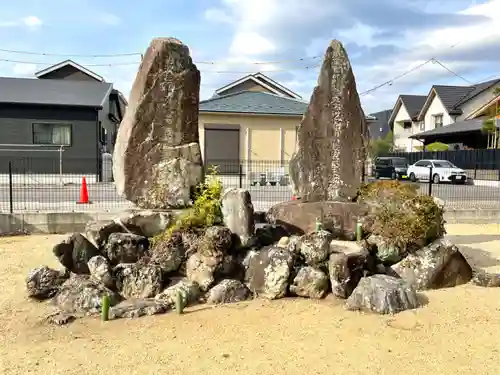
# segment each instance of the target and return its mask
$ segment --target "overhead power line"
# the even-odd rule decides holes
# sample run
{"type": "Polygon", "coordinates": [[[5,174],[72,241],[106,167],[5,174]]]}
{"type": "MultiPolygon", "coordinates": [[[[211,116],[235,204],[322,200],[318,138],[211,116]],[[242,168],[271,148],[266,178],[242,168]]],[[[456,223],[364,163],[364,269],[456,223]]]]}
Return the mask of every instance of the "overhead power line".
{"type": "Polygon", "coordinates": [[[433,63],[435,63],[439,65],[443,68],[457,77],[461,79],[467,83],[471,85],[473,84],[472,82],[466,79],[462,76],[458,74],[446,66],[438,60],[434,58],[433,60],[432,58],[433,63]]]}
{"type": "MultiPolygon", "coordinates": [[[[63,54],[39,52],[35,52],[27,51],[4,49],[0,49],[0,52],[25,55],[40,56],[65,57],[92,58],[107,58],[114,57],[137,56],[141,56],[144,54],[139,52],[133,53],[102,54],[63,54]]],[[[252,65],[262,65],[277,64],[299,62],[304,61],[315,60],[320,58],[323,56],[319,55],[318,56],[306,57],[296,59],[292,59],[271,61],[266,61],[248,62],[243,64],[252,65]]],[[[197,61],[196,64],[218,65],[219,64],[242,64],[242,61],[224,61],[221,60],[217,61],[197,61]]],[[[96,65],[88,65],[91,66],[98,66],[96,65]]]]}
{"type": "MultiPolygon", "coordinates": [[[[243,71],[221,70],[200,70],[204,73],[213,73],[222,74],[226,73],[233,74],[254,74],[260,72],[264,73],[267,72],[284,72],[298,70],[304,70],[313,69],[318,67],[321,65],[314,65],[310,66],[291,67],[284,69],[273,69],[254,71],[243,71]]],[[[137,62],[125,62],[94,64],[81,64],[87,67],[107,67],[129,65],[138,65],[141,63],[136,61],[137,62]]],[[[28,61],[5,59],[0,59],[0,62],[15,63],[19,64],[42,65],[48,65],[46,66],[56,65],[57,63],[40,62],[32,61],[28,61]]]]}

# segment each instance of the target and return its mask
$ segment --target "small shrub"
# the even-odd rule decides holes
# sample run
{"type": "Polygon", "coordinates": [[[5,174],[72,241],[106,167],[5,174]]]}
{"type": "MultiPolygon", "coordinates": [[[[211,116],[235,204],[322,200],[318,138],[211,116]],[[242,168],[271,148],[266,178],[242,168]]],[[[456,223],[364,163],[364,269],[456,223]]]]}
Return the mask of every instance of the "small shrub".
{"type": "Polygon", "coordinates": [[[168,228],[165,232],[153,238],[153,243],[160,241],[165,241],[172,237],[173,233],[185,231],[190,231],[199,228],[204,228],[216,225],[222,223],[221,198],[222,198],[223,186],[218,174],[216,167],[211,167],[206,177],[205,181],[200,184],[194,193],[193,206],[191,207],[175,221],[173,225],[168,228]]]}
{"type": "Polygon", "coordinates": [[[364,227],[369,233],[383,237],[388,243],[404,251],[413,246],[422,247],[444,234],[443,210],[435,202],[433,197],[419,194],[415,185],[402,183],[397,181],[378,181],[364,186],[361,190],[358,200],[367,204],[370,210],[366,218],[364,227]]]}

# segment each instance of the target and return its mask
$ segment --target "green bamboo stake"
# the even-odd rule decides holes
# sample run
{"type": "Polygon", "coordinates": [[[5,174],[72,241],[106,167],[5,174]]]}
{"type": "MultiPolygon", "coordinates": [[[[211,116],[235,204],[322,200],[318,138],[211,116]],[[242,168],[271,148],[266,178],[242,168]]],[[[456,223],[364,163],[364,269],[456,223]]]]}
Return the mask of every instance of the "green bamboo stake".
{"type": "Polygon", "coordinates": [[[110,303],[109,296],[107,295],[103,295],[102,299],[101,312],[101,320],[104,321],[108,321],[109,317],[109,311],[110,303]]]}
{"type": "Polygon", "coordinates": [[[182,295],[181,291],[177,291],[176,296],[176,310],[178,314],[183,314],[184,304],[183,296],[182,295]]]}
{"type": "Polygon", "coordinates": [[[356,237],[357,241],[361,241],[362,239],[362,223],[358,221],[356,224],[356,237]]]}
{"type": "Polygon", "coordinates": [[[316,232],[320,232],[322,229],[322,224],[319,218],[317,218],[316,221],[315,226],[315,230],[316,232]]]}

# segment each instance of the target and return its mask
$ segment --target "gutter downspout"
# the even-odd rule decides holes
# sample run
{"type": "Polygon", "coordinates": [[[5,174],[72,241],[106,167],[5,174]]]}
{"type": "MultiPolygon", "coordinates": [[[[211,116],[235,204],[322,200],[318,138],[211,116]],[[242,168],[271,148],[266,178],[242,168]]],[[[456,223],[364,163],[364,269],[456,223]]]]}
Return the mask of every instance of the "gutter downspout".
{"type": "Polygon", "coordinates": [[[96,133],[97,137],[96,148],[96,182],[100,182],[102,181],[101,170],[101,156],[100,141],[101,135],[100,128],[99,113],[99,109],[96,109],[96,133]]]}

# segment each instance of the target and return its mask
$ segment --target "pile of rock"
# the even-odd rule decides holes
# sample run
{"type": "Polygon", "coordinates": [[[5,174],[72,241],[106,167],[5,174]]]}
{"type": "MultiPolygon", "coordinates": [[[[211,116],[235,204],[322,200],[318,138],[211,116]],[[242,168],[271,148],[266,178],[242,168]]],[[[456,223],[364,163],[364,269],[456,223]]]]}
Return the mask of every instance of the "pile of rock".
{"type": "Polygon", "coordinates": [[[256,297],[272,299],[294,296],[316,299],[324,298],[330,291],[336,298],[347,299],[346,305],[349,309],[374,311],[380,313],[394,313],[419,306],[417,291],[458,285],[470,281],[473,271],[455,245],[442,238],[432,238],[428,245],[404,255],[396,263],[389,261],[384,247],[377,247],[369,234],[365,241],[345,241],[337,234],[324,230],[298,235],[290,233],[284,226],[266,223],[254,223],[255,214],[248,200],[248,191],[233,189],[226,192],[222,201],[225,225],[177,233],[163,240],[152,241],[152,237],[163,233],[175,217],[170,213],[149,211],[130,213],[114,221],[89,223],[85,234],[76,233],[54,247],[53,252],[64,267],[64,272],[43,266],[31,271],[28,277],[27,286],[29,296],[38,299],[51,299],[59,310],[51,319],[57,323],[64,323],[76,317],[100,313],[102,296],[110,297],[110,318],[131,317],[163,313],[174,307],[179,292],[184,304],[204,303],[213,304],[237,302],[256,297]]]}
{"type": "Polygon", "coordinates": [[[179,303],[184,306],[197,303],[215,304],[237,302],[252,298],[276,299],[291,296],[320,299],[331,293],[337,298],[346,300],[347,309],[369,311],[386,314],[414,308],[419,305],[418,291],[453,286],[474,280],[476,284],[490,286],[499,284],[500,277],[479,273],[473,277],[472,269],[455,245],[444,239],[443,207],[429,197],[422,197],[409,187],[398,183],[377,183],[368,187],[361,186],[366,144],[366,126],[349,60],[341,44],[335,40],[328,47],[318,81],[308,109],[298,130],[298,147],[290,167],[295,193],[301,200],[277,204],[264,214],[254,214],[250,193],[242,189],[227,189],[221,200],[220,225],[195,227],[169,231],[176,217],[172,209],[191,205],[193,190],[203,178],[197,125],[199,73],[189,57],[189,50],[176,39],[154,39],[146,54],[135,82],[127,115],[119,131],[114,157],[114,171],[118,191],[140,207],[152,210],[131,212],[112,221],[89,223],[84,234],[75,233],[52,249],[64,269],[60,271],[43,266],[31,271],[27,280],[28,296],[39,300],[50,299],[57,308],[50,320],[61,325],[77,317],[99,313],[104,295],[110,299],[110,318],[131,317],[164,313],[179,303]],[[356,242],[358,225],[363,227],[363,239],[356,242]]]}

